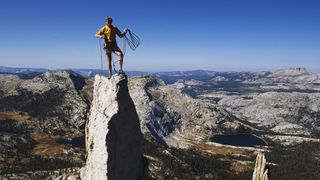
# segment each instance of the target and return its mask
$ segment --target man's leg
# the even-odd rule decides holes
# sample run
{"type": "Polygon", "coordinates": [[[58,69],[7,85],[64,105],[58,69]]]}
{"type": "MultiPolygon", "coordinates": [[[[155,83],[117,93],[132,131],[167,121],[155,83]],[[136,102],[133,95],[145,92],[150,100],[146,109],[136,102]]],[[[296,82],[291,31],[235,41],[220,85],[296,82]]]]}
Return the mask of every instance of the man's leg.
{"type": "Polygon", "coordinates": [[[112,61],[111,63],[112,59],[112,52],[108,52],[106,53],[107,57],[109,72],[109,78],[111,78],[112,74],[112,61]]]}
{"type": "Polygon", "coordinates": [[[123,68],[123,54],[121,50],[117,50],[116,52],[115,50],[115,53],[118,57],[120,69],[120,71],[123,71],[122,66],[123,68]]]}

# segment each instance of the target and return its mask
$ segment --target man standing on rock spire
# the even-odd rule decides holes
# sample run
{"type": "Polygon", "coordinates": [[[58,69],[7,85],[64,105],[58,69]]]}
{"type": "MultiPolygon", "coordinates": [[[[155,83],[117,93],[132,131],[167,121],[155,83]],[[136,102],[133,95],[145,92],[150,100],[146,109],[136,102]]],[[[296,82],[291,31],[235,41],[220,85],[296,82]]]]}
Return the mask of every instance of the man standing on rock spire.
{"type": "Polygon", "coordinates": [[[112,18],[110,17],[108,17],[104,20],[106,21],[106,25],[99,30],[96,34],[96,37],[99,38],[104,38],[105,40],[105,44],[104,49],[106,50],[106,54],[108,62],[109,72],[109,78],[111,78],[112,74],[112,62],[111,64],[112,58],[112,52],[113,52],[118,56],[120,69],[119,68],[119,73],[123,73],[123,68],[122,70],[123,62],[123,53],[119,47],[118,46],[116,40],[116,35],[117,35],[121,38],[125,36],[125,35],[128,31],[128,29],[126,28],[123,33],[115,26],[112,23],[112,18]]]}

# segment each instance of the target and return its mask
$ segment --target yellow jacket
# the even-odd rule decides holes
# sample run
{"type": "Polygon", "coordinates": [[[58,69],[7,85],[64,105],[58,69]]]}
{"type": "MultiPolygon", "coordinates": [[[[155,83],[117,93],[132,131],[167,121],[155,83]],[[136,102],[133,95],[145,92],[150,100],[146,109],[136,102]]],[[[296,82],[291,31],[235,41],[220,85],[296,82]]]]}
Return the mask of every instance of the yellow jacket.
{"type": "Polygon", "coordinates": [[[104,35],[105,39],[105,41],[109,43],[113,43],[116,42],[116,35],[117,35],[122,38],[125,34],[121,33],[121,31],[115,26],[111,25],[109,26],[107,25],[103,27],[97,32],[97,35],[104,35]]]}

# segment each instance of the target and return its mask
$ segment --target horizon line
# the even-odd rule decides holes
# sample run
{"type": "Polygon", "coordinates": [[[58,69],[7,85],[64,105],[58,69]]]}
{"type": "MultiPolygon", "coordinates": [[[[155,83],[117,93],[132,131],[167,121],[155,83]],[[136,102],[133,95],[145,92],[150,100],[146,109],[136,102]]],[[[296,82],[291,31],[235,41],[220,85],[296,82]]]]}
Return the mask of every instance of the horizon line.
{"type": "MultiPolygon", "coordinates": [[[[320,73],[320,68],[314,68],[299,66],[290,66],[286,67],[280,66],[282,67],[270,67],[263,69],[262,67],[250,68],[245,68],[241,67],[237,68],[233,67],[232,68],[228,67],[222,67],[214,69],[216,70],[210,69],[205,69],[197,68],[193,69],[177,70],[132,70],[127,70],[125,71],[132,72],[136,72],[155,73],[176,72],[200,71],[220,72],[265,72],[265,71],[269,72],[288,69],[293,68],[303,68],[307,70],[309,72],[313,72],[320,73]],[[216,69],[221,69],[219,70],[216,69]]],[[[21,67],[5,66],[1,66],[0,64],[0,68],[22,69],[39,69],[47,71],[64,70],[99,70],[100,72],[100,68],[53,68],[33,67],[21,67]]],[[[107,71],[107,69],[103,68],[103,71],[107,71]]]]}

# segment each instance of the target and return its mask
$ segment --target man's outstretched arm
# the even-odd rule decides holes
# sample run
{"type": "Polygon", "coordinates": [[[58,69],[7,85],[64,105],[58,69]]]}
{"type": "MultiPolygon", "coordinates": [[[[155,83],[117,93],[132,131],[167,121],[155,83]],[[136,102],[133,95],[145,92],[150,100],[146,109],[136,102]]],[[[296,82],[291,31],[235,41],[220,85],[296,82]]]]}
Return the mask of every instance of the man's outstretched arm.
{"type": "Polygon", "coordinates": [[[119,37],[121,38],[125,36],[128,31],[128,29],[126,28],[123,33],[117,28],[116,27],[116,32],[119,37]]]}

